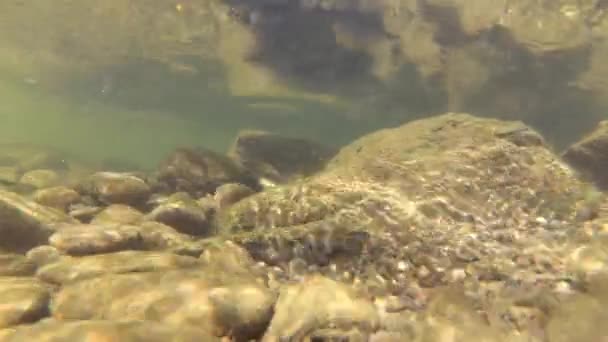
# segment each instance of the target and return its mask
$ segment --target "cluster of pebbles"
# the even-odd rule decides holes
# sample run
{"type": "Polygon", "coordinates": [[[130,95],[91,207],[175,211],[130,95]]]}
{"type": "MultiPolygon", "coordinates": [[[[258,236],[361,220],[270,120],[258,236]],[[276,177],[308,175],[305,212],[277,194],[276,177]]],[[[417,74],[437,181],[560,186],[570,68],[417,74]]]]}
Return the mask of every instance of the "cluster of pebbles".
{"type": "MultiPolygon", "coordinates": [[[[226,156],[203,149],[177,149],[153,172],[96,170],[52,153],[21,146],[6,147],[0,155],[0,341],[515,341],[601,341],[608,333],[600,323],[606,318],[608,267],[608,206],[603,193],[585,180],[601,176],[598,165],[579,166],[582,177],[546,146],[541,136],[521,123],[477,118],[467,114],[451,113],[372,133],[337,151],[302,140],[261,132],[242,132],[226,156]]],[[[566,160],[578,160],[591,154],[601,159],[607,136],[596,132],[564,153],[566,160]]]]}

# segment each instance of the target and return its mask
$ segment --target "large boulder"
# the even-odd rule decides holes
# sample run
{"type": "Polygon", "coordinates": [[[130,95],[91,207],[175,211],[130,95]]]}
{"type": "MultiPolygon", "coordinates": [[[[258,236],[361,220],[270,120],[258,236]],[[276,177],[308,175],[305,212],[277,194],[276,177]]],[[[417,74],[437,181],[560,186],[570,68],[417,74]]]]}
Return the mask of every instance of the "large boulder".
{"type": "Polygon", "coordinates": [[[586,189],[570,169],[545,144],[541,136],[521,123],[477,118],[467,114],[449,113],[369,134],[343,148],[321,173],[302,182],[270,189],[241,200],[220,214],[217,224],[230,239],[244,246],[257,259],[285,270],[289,277],[300,279],[303,273],[319,272],[335,279],[352,282],[378,296],[402,293],[414,284],[424,289],[430,289],[464,280],[505,283],[521,277],[530,281],[542,276],[546,284],[554,284],[569,274],[562,266],[561,248],[568,249],[562,237],[571,231],[578,203],[584,200],[586,189]],[[537,257],[540,252],[547,261],[540,262],[537,257]]]}

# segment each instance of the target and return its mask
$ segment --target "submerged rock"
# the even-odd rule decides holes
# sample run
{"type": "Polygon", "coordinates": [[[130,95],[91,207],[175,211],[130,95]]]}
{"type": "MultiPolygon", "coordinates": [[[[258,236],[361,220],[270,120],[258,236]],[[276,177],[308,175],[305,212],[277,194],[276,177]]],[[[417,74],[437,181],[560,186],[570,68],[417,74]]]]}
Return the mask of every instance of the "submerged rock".
{"type": "Polygon", "coordinates": [[[144,203],[149,198],[151,189],[143,179],[128,173],[106,172],[98,172],[90,177],[87,183],[83,185],[85,190],[103,203],[112,204],[123,204],[136,206],[144,203]]]}
{"type": "MultiPolygon", "coordinates": [[[[512,262],[517,254],[536,255],[541,247],[548,259],[560,260],[558,244],[564,247],[563,238],[574,220],[577,204],[584,196],[582,184],[565,164],[544,145],[542,137],[521,123],[477,118],[466,114],[449,113],[441,116],[412,122],[397,128],[381,130],[365,136],[342,149],[321,172],[303,181],[270,189],[243,199],[219,214],[218,225],[224,234],[247,249],[255,259],[280,268],[299,279],[309,273],[319,272],[329,277],[355,282],[375,296],[400,293],[413,284],[425,288],[434,288],[461,281],[465,275],[484,282],[497,281],[501,283],[519,275],[512,262]]],[[[527,264],[524,274],[542,273],[550,284],[567,275],[566,269],[552,261],[544,269],[535,263],[527,264]]]]}
{"type": "Polygon", "coordinates": [[[158,176],[159,180],[167,184],[175,192],[186,192],[195,197],[201,197],[209,193],[213,193],[218,186],[227,183],[239,183],[256,188],[258,182],[245,170],[229,158],[206,149],[188,149],[182,148],[176,150],[161,163],[158,172],[158,176]]]}
{"type": "Polygon", "coordinates": [[[0,254],[0,277],[5,276],[30,276],[34,274],[37,268],[36,264],[32,262],[22,255],[14,254],[0,254]]]}
{"type": "Polygon", "coordinates": [[[291,179],[311,175],[321,170],[331,157],[337,152],[333,149],[304,139],[287,137],[263,131],[242,131],[238,135],[229,153],[237,161],[260,178],[265,178],[277,183],[282,183],[291,179]]]}
{"type": "Polygon", "coordinates": [[[226,273],[221,270],[209,269],[208,270],[172,271],[110,275],[84,280],[65,286],[56,296],[52,310],[53,316],[63,319],[147,320],[188,327],[194,326],[212,332],[216,336],[229,336],[238,341],[246,341],[261,336],[271,318],[274,300],[274,296],[265,288],[256,283],[252,278],[226,273]]]}
{"type": "Polygon", "coordinates": [[[266,342],[289,340],[297,341],[304,340],[319,330],[330,329],[337,331],[342,330],[342,334],[352,329],[356,329],[367,335],[378,329],[379,318],[372,302],[359,296],[349,287],[326,278],[315,276],[309,278],[298,284],[284,286],[279,296],[271,323],[262,340],[266,342]]]}
{"type": "Polygon", "coordinates": [[[563,154],[563,158],[586,177],[594,182],[603,189],[608,188],[608,175],[606,171],[608,168],[608,121],[602,121],[595,130],[580,141],[569,147],[563,154]]]}
{"type": "Polygon", "coordinates": [[[232,183],[228,183],[218,187],[215,192],[213,199],[214,199],[218,209],[221,210],[226,208],[239,201],[244,198],[254,194],[254,190],[246,186],[241,184],[232,183]]]}
{"type": "Polygon", "coordinates": [[[66,212],[69,207],[73,204],[77,203],[81,197],[79,193],[72,189],[64,186],[59,186],[37,190],[33,195],[33,199],[38,203],[47,206],[66,212]]]}
{"type": "Polygon", "coordinates": [[[50,245],[65,253],[73,255],[83,255],[114,252],[124,250],[139,250],[144,249],[144,243],[140,233],[141,228],[137,226],[113,224],[98,225],[88,224],[73,225],[64,226],[49,238],[50,245]]]}
{"type": "Polygon", "coordinates": [[[32,341],[115,341],[144,342],[189,342],[199,341],[220,342],[220,339],[197,327],[186,327],[147,321],[116,321],[100,320],[78,321],[65,321],[48,319],[35,324],[20,326],[14,329],[4,331],[0,331],[0,340],[7,342],[32,341]]]}
{"type": "Polygon", "coordinates": [[[186,193],[176,193],[169,197],[145,216],[145,220],[155,221],[163,223],[170,226],[183,233],[198,236],[208,236],[214,233],[213,226],[213,217],[215,213],[215,209],[211,207],[206,208],[201,206],[186,193]]]}
{"type": "Polygon", "coordinates": [[[20,179],[19,182],[22,184],[29,185],[37,189],[46,188],[57,185],[59,181],[59,175],[55,171],[46,169],[39,169],[26,172],[20,179]]]}
{"type": "Polygon", "coordinates": [[[114,204],[105,208],[101,211],[91,220],[90,224],[118,223],[116,224],[136,224],[140,222],[143,218],[144,214],[137,210],[127,205],[121,204],[114,204]]]}
{"type": "Polygon", "coordinates": [[[19,180],[20,176],[19,171],[16,167],[8,166],[0,166],[0,185],[12,185],[16,184],[19,180]]]}
{"type": "Polygon", "coordinates": [[[4,248],[8,250],[22,252],[39,245],[48,244],[48,239],[58,228],[58,224],[63,223],[76,223],[76,221],[70,217],[55,209],[40,205],[25,198],[15,193],[0,190],[0,237],[0,247],[4,248]]]}
{"type": "Polygon", "coordinates": [[[2,305],[0,305],[0,329],[26,323],[32,323],[48,315],[49,312],[48,307],[50,300],[50,293],[43,283],[33,278],[9,277],[0,277],[0,298],[2,298],[2,305]]]}
{"type": "Polygon", "coordinates": [[[78,257],[63,256],[45,265],[38,270],[37,275],[41,280],[54,284],[64,285],[76,281],[112,274],[122,274],[146,272],[166,271],[201,267],[201,263],[197,258],[177,255],[171,253],[136,251],[125,251],[113,253],[78,257]]]}

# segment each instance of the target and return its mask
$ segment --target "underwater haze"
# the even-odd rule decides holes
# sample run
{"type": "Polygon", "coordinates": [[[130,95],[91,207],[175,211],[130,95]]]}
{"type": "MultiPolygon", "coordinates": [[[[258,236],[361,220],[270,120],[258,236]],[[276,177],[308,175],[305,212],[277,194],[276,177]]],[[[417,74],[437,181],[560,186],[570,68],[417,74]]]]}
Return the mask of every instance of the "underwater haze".
{"type": "Polygon", "coordinates": [[[0,303],[0,341],[451,341],[607,341],[608,229],[608,1],[598,0],[64,0],[44,1],[4,0],[0,5],[0,303]]]}

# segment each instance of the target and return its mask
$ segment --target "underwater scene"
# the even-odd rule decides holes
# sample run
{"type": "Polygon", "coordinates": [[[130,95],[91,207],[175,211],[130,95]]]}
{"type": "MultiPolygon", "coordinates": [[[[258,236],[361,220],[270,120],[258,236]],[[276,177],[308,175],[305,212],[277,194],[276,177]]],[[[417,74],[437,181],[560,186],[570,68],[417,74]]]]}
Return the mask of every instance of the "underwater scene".
{"type": "Polygon", "coordinates": [[[300,342],[608,342],[608,32],[608,0],[4,0],[0,2],[0,342],[300,342]]]}

